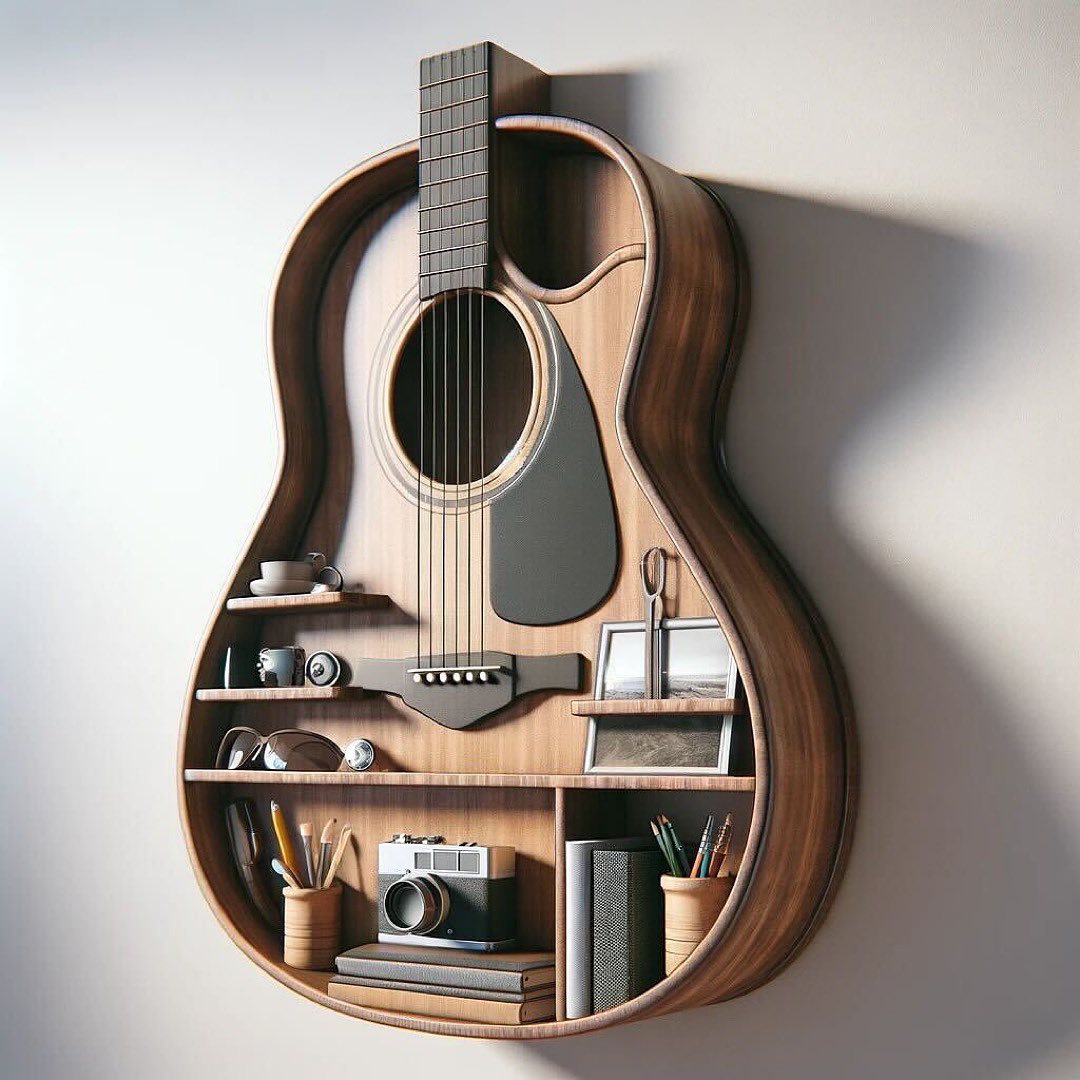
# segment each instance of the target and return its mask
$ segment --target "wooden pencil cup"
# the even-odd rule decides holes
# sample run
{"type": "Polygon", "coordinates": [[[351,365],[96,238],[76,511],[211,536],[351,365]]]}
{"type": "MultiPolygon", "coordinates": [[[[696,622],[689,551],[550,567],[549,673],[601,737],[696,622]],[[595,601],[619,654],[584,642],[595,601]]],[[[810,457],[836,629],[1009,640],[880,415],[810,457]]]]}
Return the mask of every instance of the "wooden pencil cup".
{"type": "Polygon", "coordinates": [[[684,962],[714,925],[732,890],[735,877],[689,878],[662,875],[660,880],[664,895],[665,945],[665,974],[670,975],[684,962]]]}
{"type": "Polygon", "coordinates": [[[283,894],[285,900],[284,919],[284,963],[291,967],[313,971],[332,970],[340,945],[342,888],[337,882],[324,889],[299,889],[285,886],[283,894]]]}

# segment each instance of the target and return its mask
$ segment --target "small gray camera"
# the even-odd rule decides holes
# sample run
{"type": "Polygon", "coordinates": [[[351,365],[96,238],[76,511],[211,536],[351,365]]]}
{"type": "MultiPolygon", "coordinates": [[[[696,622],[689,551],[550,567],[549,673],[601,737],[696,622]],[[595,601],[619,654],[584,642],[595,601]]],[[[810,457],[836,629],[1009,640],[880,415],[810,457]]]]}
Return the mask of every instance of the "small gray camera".
{"type": "Polygon", "coordinates": [[[507,846],[486,847],[467,842],[449,846],[440,836],[418,837],[399,833],[389,842],[379,844],[378,874],[379,888],[379,941],[491,951],[512,948],[516,943],[516,892],[515,849],[507,846]]]}

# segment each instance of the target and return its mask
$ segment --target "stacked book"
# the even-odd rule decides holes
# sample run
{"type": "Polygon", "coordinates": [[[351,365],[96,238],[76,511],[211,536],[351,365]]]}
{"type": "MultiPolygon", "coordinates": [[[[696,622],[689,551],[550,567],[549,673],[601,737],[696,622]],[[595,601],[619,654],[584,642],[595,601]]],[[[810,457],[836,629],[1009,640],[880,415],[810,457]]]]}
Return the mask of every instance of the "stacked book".
{"type": "Polygon", "coordinates": [[[664,862],[652,838],[567,841],[565,851],[566,1016],[572,1020],[624,1004],[659,981],[662,943],[661,891],[659,882],[664,862]]]}
{"type": "Polygon", "coordinates": [[[448,1019],[497,1024],[522,1024],[554,1019],[555,1011],[555,954],[547,952],[512,952],[488,953],[441,947],[366,944],[344,952],[336,958],[338,975],[330,980],[328,992],[335,999],[354,1005],[448,1019]]]}

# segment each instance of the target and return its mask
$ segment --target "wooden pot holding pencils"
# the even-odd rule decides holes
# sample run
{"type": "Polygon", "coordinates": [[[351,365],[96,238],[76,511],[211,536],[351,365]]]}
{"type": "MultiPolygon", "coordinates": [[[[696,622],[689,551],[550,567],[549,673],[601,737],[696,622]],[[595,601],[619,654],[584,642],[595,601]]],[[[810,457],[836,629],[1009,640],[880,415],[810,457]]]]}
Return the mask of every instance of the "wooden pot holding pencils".
{"type": "Polygon", "coordinates": [[[715,923],[731,892],[734,882],[734,876],[696,878],[690,877],[677,877],[665,874],[660,879],[664,895],[665,949],[665,975],[671,975],[694,950],[715,923]]]}
{"type": "Polygon", "coordinates": [[[340,947],[342,889],[339,882],[320,889],[285,887],[282,892],[285,900],[284,919],[284,963],[298,969],[317,971],[332,970],[340,947]]]}

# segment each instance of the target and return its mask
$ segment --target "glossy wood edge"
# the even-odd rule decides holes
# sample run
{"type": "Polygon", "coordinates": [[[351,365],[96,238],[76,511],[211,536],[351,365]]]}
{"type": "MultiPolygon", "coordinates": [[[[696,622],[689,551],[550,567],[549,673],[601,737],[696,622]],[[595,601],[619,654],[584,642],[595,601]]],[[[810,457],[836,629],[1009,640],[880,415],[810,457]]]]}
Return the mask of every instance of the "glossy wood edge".
{"type": "MultiPolygon", "coordinates": [[[[758,845],[765,836],[771,806],[768,717],[755,684],[748,693],[758,758],[754,815],[745,859],[727,908],[698,951],[676,973],[634,1000],[607,1012],[576,1020],[517,1026],[473,1024],[394,1014],[352,1006],[329,998],[309,976],[307,981],[262,952],[242,934],[215,893],[194,840],[182,764],[189,736],[195,689],[202,670],[209,664],[220,620],[216,616],[202,643],[193,672],[180,738],[179,798],[185,838],[196,875],[211,908],[231,938],[264,970],[300,993],[341,1012],[397,1026],[445,1034],[474,1037],[538,1038],[580,1033],[713,1000],[749,989],[768,978],[770,974],[755,970],[745,986],[709,986],[709,968],[738,919],[745,896],[756,875],[758,845]]],[[[278,496],[284,484],[317,474],[318,447],[297,432],[297,412],[282,391],[283,373],[278,347],[282,331],[281,307],[296,286],[290,279],[313,273],[311,245],[318,246],[308,233],[347,232],[350,223],[379,202],[415,182],[416,143],[411,143],[382,154],[345,175],[318,201],[294,233],[278,274],[270,316],[271,369],[282,440],[276,481],[247,548],[219,602],[220,611],[241,582],[256,538],[298,532],[302,526],[294,507],[284,514],[278,510],[278,496]],[[334,204],[345,201],[345,211],[334,204]]],[[[576,121],[546,117],[510,117],[499,121],[500,129],[519,131],[550,131],[573,136],[617,161],[627,171],[641,204],[646,225],[646,276],[623,383],[619,422],[624,451],[646,493],[663,517],[677,547],[687,560],[732,638],[742,641],[702,566],[695,559],[677,522],[670,520],[627,431],[624,407],[627,388],[632,385],[637,367],[631,361],[645,339],[662,253],[657,250],[656,206],[644,171],[632,153],[605,133],[576,121]]],[[[313,260],[327,262],[333,251],[323,249],[313,260]]],[[[741,648],[740,662],[751,672],[749,658],[741,648]]],[[[838,869],[841,844],[831,870],[838,869]]],[[[847,828],[841,830],[843,842],[850,836],[847,828]]],[[[804,936],[812,927],[812,920],[803,929],[804,936]]]]}
{"type": "Polygon", "coordinates": [[[249,785],[361,786],[380,787],[479,787],[581,790],[644,790],[734,792],[754,791],[755,779],[751,776],[731,776],[708,774],[668,774],[614,773],[563,774],[492,773],[300,772],[188,768],[183,771],[186,783],[249,785]]]}

